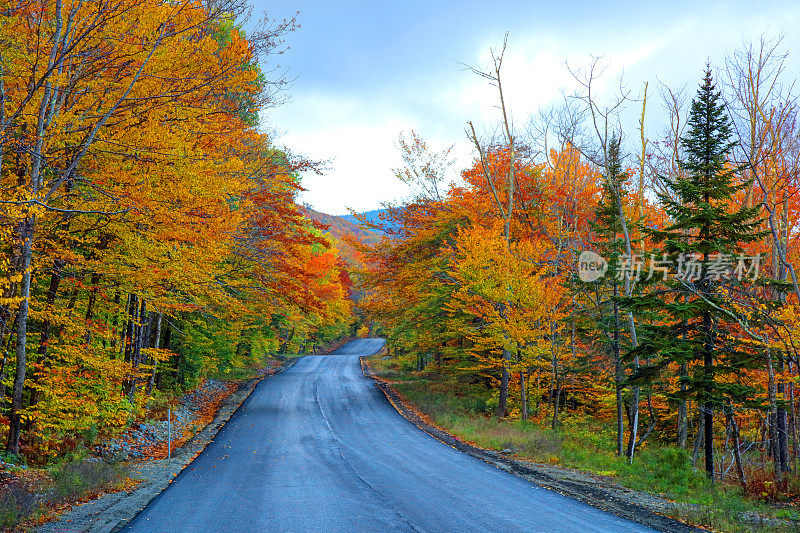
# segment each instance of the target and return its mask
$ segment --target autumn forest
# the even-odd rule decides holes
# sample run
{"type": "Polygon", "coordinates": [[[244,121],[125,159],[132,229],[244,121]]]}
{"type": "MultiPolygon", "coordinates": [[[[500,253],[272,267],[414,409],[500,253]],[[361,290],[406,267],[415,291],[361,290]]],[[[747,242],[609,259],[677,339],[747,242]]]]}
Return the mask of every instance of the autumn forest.
{"type": "Polygon", "coordinates": [[[191,387],[211,372],[241,367],[270,353],[302,352],[349,329],[350,304],[347,298],[349,281],[334,247],[319,226],[305,218],[293,200],[300,188],[298,172],[312,164],[274,146],[256,127],[258,111],[271,103],[282,81],[269,79],[258,66],[282,50],[284,34],[293,30],[293,21],[266,23],[263,33],[246,38],[234,23],[248,6],[236,3],[122,1],[100,3],[30,2],[7,4],[3,10],[0,127],[2,131],[2,237],[4,245],[0,331],[3,341],[0,388],[8,452],[45,456],[65,451],[89,437],[112,434],[131,422],[157,388],[191,387]]]}
{"type": "Polygon", "coordinates": [[[582,88],[559,106],[532,117],[527,128],[513,128],[503,83],[505,46],[494,49],[489,70],[471,69],[496,90],[497,124],[493,135],[482,137],[470,121],[465,128],[476,158],[453,185],[445,181],[450,152],[433,150],[414,132],[400,137],[404,165],[395,174],[415,190],[415,201],[386,210],[391,238],[361,248],[368,266],[357,273],[366,295],[358,304],[381,328],[396,361],[389,376],[427,375],[427,384],[452,399],[472,393],[480,405],[464,409],[505,420],[534,421],[516,428],[549,427],[565,439],[600,441],[621,458],[635,466],[640,450],[662,450],[657,462],[704,472],[711,484],[731,485],[759,497],[797,497],[798,296],[796,227],[800,143],[793,80],[783,77],[786,59],[778,39],[765,38],[724,57],[724,68],[698,67],[698,78],[684,90],[647,84],[600,101],[592,91],[601,76],[601,58],[572,73],[582,88]],[[668,117],[662,138],[646,138],[644,125],[654,108],[668,117]],[[622,129],[619,116],[623,108],[635,109],[639,128],[622,129]]]}
{"type": "MultiPolygon", "coordinates": [[[[411,381],[438,399],[430,418],[455,416],[557,441],[609,452],[617,462],[648,470],[646,454],[697,475],[701,483],[760,501],[796,503],[800,495],[798,422],[800,370],[800,240],[800,105],[781,39],[767,35],[700,66],[682,90],[651,79],[597,95],[605,60],[597,57],[570,71],[580,90],[523,123],[511,119],[514,104],[507,98],[505,53],[515,45],[508,35],[491,50],[488,67],[468,67],[468,74],[491,86],[495,100],[474,105],[495,109],[497,122],[486,128],[463,117],[473,161],[459,169],[451,148],[436,149],[414,130],[397,134],[403,164],[392,172],[412,192],[405,202],[386,205],[379,218],[360,216],[360,228],[344,231],[340,222],[301,205],[301,174],[325,171],[322,164],[281,145],[259,125],[259,115],[280,104],[289,85],[275,65],[297,28],[296,20],[264,20],[248,35],[241,24],[250,8],[239,0],[201,1],[113,0],[100,2],[33,0],[4,2],[0,16],[0,430],[6,457],[42,464],[116,436],[148,415],[153,406],[213,378],[261,367],[274,358],[315,353],[325,344],[360,335],[386,338],[379,365],[394,382],[411,381]],[[657,137],[647,136],[649,120],[664,122],[657,137]]],[[[558,463],[558,452],[532,452],[533,457],[558,463]]]]}

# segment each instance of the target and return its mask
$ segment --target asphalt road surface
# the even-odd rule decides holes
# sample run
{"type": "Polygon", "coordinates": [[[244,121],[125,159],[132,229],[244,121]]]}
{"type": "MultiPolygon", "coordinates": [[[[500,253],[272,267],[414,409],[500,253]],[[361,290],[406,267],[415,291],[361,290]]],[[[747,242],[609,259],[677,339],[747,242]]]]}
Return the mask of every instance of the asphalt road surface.
{"type": "Polygon", "coordinates": [[[302,357],[292,368],[263,381],[199,456],[125,529],[140,532],[273,531],[423,531],[446,532],[477,531],[577,531],[617,532],[654,531],[535,485],[440,443],[400,416],[376,387],[360,371],[359,356],[373,354],[383,346],[383,340],[369,339],[352,341],[335,355],[302,357]]]}

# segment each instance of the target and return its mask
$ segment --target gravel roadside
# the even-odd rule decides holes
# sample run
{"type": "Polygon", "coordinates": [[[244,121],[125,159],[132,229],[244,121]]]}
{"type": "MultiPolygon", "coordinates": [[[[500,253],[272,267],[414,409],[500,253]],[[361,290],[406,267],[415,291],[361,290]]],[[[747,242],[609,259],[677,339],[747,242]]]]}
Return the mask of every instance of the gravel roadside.
{"type": "MultiPolygon", "coordinates": [[[[64,513],[56,520],[39,527],[36,531],[44,533],[64,533],[115,532],[120,530],[142,510],[148,503],[165,489],[180,472],[187,465],[209,444],[217,433],[252,392],[261,380],[284,370],[296,362],[297,358],[285,360],[281,365],[264,375],[241,383],[233,393],[223,400],[213,420],[178,449],[174,450],[171,459],[145,460],[132,463],[130,476],[142,481],[134,490],[107,494],[98,499],[76,506],[64,513]]],[[[133,430],[140,433],[145,445],[132,447],[120,441],[108,443],[107,448],[108,453],[121,453],[133,457],[141,457],[146,445],[158,442],[159,438],[165,439],[166,429],[161,427],[161,422],[139,426],[133,430]]],[[[213,382],[182,399],[181,406],[176,412],[176,416],[180,413],[179,424],[187,425],[191,422],[190,413],[202,404],[203,396],[210,394],[223,384],[213,382]]]]}

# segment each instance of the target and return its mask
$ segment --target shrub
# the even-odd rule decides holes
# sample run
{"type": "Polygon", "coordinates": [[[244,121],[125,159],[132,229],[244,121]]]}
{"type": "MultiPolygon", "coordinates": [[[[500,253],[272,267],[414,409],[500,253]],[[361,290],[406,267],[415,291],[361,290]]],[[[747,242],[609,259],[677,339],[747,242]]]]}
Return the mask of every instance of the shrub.
{"type": "Polygon", "coordinates": [[[640,454],[641,467],[647,469],[652,476],[655,488],[661,492],[668,492],[675,495],[693,490],[707,483],[704,475],[691,469],[690,456],[687,450],[676,447],[664,447],[648,450],[644,450],[640,454]]]}
{"type": "Polygon", "coordinates": [[[0,530],[10,529],[26,518],[32,513],[36,506],[36,497],[25,484],[19,481],[13,481],[0,488],[0,530]]]}
{"type": "Polygon", "coordinates": [[[53,473],[53,490],[55,499],[65,501],[78,499],[87,493],[95,493],[100,492],[120,482],[124,476],[124,470],[121,465],[109,463],[101,460],[89,460],[68,463],[53,473]]]}

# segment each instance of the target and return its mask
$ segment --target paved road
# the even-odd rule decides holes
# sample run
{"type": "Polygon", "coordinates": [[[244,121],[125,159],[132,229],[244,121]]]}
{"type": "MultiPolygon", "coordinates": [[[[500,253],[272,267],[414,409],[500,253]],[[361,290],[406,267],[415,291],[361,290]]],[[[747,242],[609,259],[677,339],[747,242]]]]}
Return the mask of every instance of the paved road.
{"type": "Polygon", "coordinates": [[[372,383],[361,374],[358,356],[372,354],[381,348],[383,340],[369,339],[350,342],[336,355],[303,357],[289,370],[264,380],[218,434],[213,442],[133,521],[126,531],[200,532],[213,531],[431,531],[438,532],[473,531],[576,531],[619,532],[651,530],[539,487],[442,444],[401,417],[372,383]]]}

